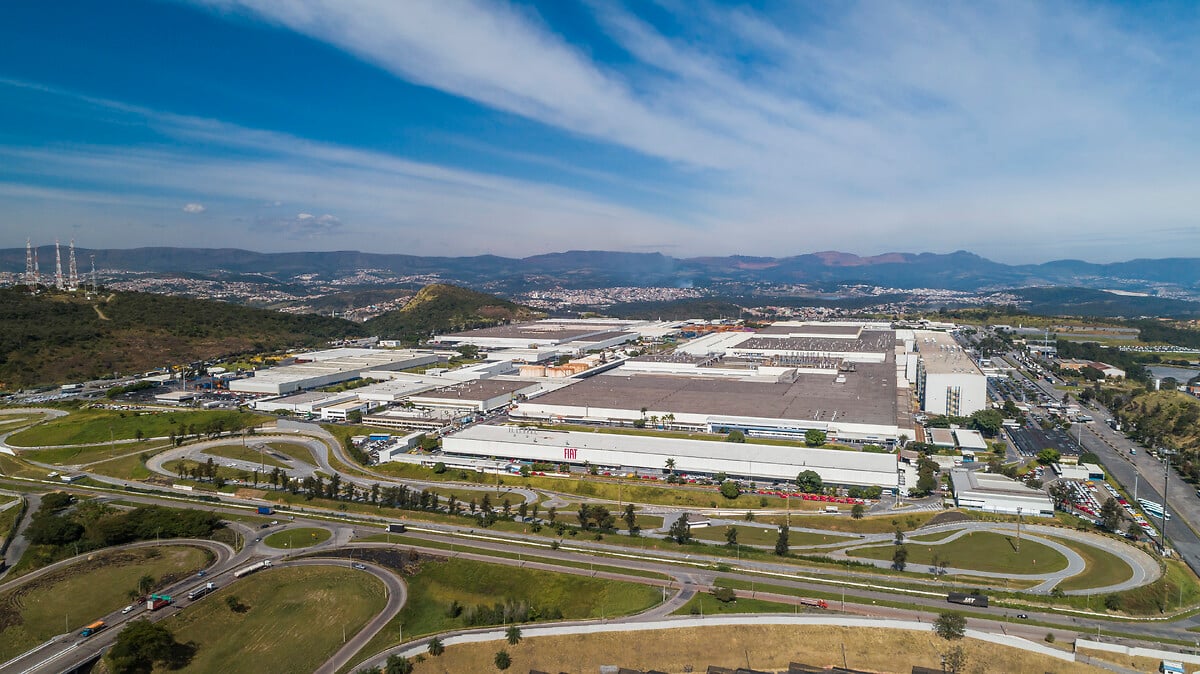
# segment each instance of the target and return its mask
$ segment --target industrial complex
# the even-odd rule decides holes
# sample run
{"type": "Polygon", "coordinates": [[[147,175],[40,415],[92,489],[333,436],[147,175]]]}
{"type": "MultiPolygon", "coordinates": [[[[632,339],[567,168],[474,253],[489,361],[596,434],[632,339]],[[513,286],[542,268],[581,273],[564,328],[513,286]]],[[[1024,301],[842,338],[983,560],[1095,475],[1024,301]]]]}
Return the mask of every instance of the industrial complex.
{"type": "MultiPolygon", "coordinates": [[[[580,470],[602,467],[606,471],[661,477],[668,462],[677,473],[704,476],[722,474],[764,483],[794,479],[799,472],[812,469],[828,484],[905,490],[905,469],[895,449],[921,436],[919,413],[967,415],[986,406],[986,376],[947,331],[902,329],[877,321],[781,322],[753,329],[738,325],[686,329],[688,323],[596,319],[552,319],[437,335],[423,349],[341,348],[298,355],[281,365],[229,382],[229,390],[255,397],[252,407],[333,421],[354,420],[407,433],[424,432],[443,436],[442,458],[458,465],[502,466],[533,462],[580,470]],[[473,360],[462,366],[459,352],[469,344],[473,360]],[[352,379],[356,386],[319,390],[352,379]],[[747,442],[725,442],[733,434],[747,442]],[[816,431],[821,442],[807,442],[816,431]]],[[[935,445],[958,452],[968,462],[988,445],[977,433],[964,429],[931,438],[935,445]]],[[[401,451],[386,451],[379,456],[400,461],[401,451]]]]}

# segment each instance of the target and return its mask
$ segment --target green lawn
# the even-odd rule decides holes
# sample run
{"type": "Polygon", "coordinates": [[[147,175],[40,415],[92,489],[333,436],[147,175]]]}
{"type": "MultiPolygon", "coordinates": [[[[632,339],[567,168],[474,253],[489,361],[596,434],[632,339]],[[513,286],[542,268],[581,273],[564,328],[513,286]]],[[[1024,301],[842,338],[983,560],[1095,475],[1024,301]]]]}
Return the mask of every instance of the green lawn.
{"type": "MultiPolygon", "coordinates": [[[[922,527],[938,513],[930,511],[889,514],[865,517],[859,520],[843,515],[830,515],[818,514],[814,515],[791,513],[791,526],[799,528],[826,529],[832,532],[865,534],[876,533],[892,533],[897,527],[904,531],[910,531],[922,527]]],[[[779,525],[785,521],[785,515],[758,516],[757,521],[779,525]]]]}
{"type": "Polygon", "coordinates": [[[470,609],[478,605],[490,606],[508,601],[524,602],[543,611],[556,610],[561,612],[564,619],[598,618],[633,614],[650,608],[662,601],[662,589],[633,583],[495,565],[459,559],[432,562],[426,559],[418,573],[407,579],[409,591],[408,601],[402,612],[359,653],[365,657],[400,642],[402,628],[404,639],[466,627],[465,614],[456,618],[448,616],[447,608],[453,600],[470,609]]]}
{"type": "MultiPolygon", "coordinates": [[[[766,528],[744,525],[733,525],[738,533],[737,543],[745,545],[773,546],[778,538],[778,529],[774,527],[766,528]]],[[[819,534],[789,530],[789,545],[794,548],[855,540],[857,538],[832,534],[819,534]]],[[[726,541],[725,534],[726,526],[711,526],[692,530],[693,537],[701,540],[722,543],[726,541]]]]}
{"type": "Polygon", "coordinates": [[[113,445],[108,444],[87,446],[61,447],[50,449],[25,450],[20,452],[21,456],[30,460],[55,465],[78,465],[107,460],[131,454],[147,452],[156,453],[170,447],[169,443],[149,441],[138,443],[125,443],[113,445]]]}
{"type": "Polygon", "coordinates": [[[746,596],[750,592],[738,592],[739,596],[735,601],[726,603],[719,601],[710,593],[698,593],[684,605],[675,611],[672,615],[715,615],[757,613],[795,613],[808,611],[806,607],[758,599],[751,599],[746,596]]]}
{"type": "MultiPolygon", "coordinates": [[[[1059,571],[1067,567],[1068,562],[1065,556],[1043,544],[1027,539],[1021,541],[1019,553],[1015,551],[1016,536],[1008,536],[985,531],[969,533],[949,543],[938,545],[928,545],[913,543],[907,544],[908,556],[907,563],[910,568],[930,565],[935,554],[951,567],[985,572],[1011,572],[1015,574],[1044,573],[1059,571]]],[[[849,551],[850,556],[882,560],[892,560],[894,551],[894,545],[881,545],[849,551]]]]}
{"type": "Polygon", "coordinates": [[[928,534],[909,536],[907,540],[922,542],[935,542],[946,538],[959,532],[953,529],[951,530],[928,534]]]}
{"type": "Polygon", "coordinates": [[[1117,556],[1099,548],[1064,538],[1057,538],[1056,541],[1070,548],[1083,558],[1087,566],[1085,572],[1068,579],[1057,586],[1064,591],[1106,587],[1129,579],[1132,575],[1132,569],[1117,556]]]}
{"type": "Polygon", "coordinates": [[[24,447],[102,443],[112,440],[134,439],[140,429],[144,437],[165,437],[172,433],[183,434],[191,430],[203,433],[210,424],[223,423],[225,431],[256,425],[272,419],[265,416],[239,411],[216,410],[208,411],[125,411],[90,409],[73,412],[65,416],[45,422],[9,437],[7,441],[11,446],[24,447]]]}
{"type": "Polygon", "coordinates": [[[201,451],[206,454],[258,464],[261,462],[270,467],[290,468],[288,465],[269,455],[269,449],[261,453],[248,445],[244,447],[239,443],[206,448],[201,451]]]}
{"type": "Polygon", "coordinates": [[[294,443],[282,442],[269,442],[268,445],[273,451],[296,460],[302,463],[315,465],[315,459],[310,449],[306,446],[294,443]]]}
{"type": "Polygon", "coordinates": [[[74,631],[108,613],[130,603],[129,591],[136,588],[138,579],[144,575],[149,575],[156,580],[155,588],[169,583],[162,582],[166,575],[177,579],[195,572],[210,563],[211,553],[198,548],[186,546],[162,546],[114,552],[98,552],[89,560],[55,572],[16,589],[0,595],[0,623],[5,626],[0,632],[0,661],[6,660],[68,629],[74,631]]]}
{"type": "Polygon", "coordinates": [[[225,674],[231,671],[248,671],[285,674],[314,671],[341,647],[343,631],[347,637],[354,635],[386,605],[385,588],[379,580],[364,572],[333,566],[280,568],[262,571],[229,585],[163,622],[181,642],[194,642],[198,649],[186,672],[225,674]],[[248,609],[241,613],[233,612],[226,603],[226,596],[233,596],[248,609]]]}
{"type": "Polygon", "coordinates": [[[310,547],[328,540],[331,536],[331,532],[327,529],[311,527],[300,527],[287,529],[268,535],[263,541],[267,546],[279,549],[296,549],[310,547]]]}
{"type": "MultiPolygon", "coordinates": [[[[18,513],[21,511],[21,506],[17,504],[0,511],[0,542],[2,542],[15,524],[18,513]]],[[[18,497],[13,497],[4,495],[0,495],[0,505],[4,505],[18,500],[18,497]]]]}
{"type": "Polygon", "coordinates": [[[112,477],[133,480],[143,480],[151,476],[151,472],[142,459],[141,453],[102,462],[88,467],[88,471],[112,477]]]}

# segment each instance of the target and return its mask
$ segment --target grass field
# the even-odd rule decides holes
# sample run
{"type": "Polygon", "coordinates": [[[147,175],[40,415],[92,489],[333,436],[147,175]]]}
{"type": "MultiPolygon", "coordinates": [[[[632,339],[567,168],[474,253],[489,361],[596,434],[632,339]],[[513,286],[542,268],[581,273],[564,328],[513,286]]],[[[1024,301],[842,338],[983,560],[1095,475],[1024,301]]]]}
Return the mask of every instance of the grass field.
{"type": "Polygon", "coordinates": [[[195,431],[203,432],[211,424],[219,422],[228,430],[251,426],[268,421],[270,417],[239,411],[146,411],[142,412],[91,409],[72,412],[68,415],[40,424],[9,437],[7,443],[17,447],[33,447],[63,445],[104,443],[113,440],[135,439],[139,430],[147,438],[168,436],[172,433],[182,434],[194,427],[195,431]]]}
{"type": "Polygon", "coordinates": [[[1057,586],[1065,591],[1109,586],[1129,579],[1133,573],[1129,565],[1113,554],[1094,546],[1083,544],[1067,538],[1056,538],[1055,540],[1076,552],[1084,559],[1087,567],[1084,573],[1071,577],[1057,586]]]}
{"type": "MultiPolygon", "coordinates": [[[[738,533],[737,543],[744,545],[773,546],[778,538],[778,529],[741,525],[733,525],[738,533]]],[[[830,534],[819,534],[789,530],[789,546],[794,548],[856,540],[852,537],[830,534]]],[[[725,542],[725,526],[712,526],[692,530],[693,537],[701,540],[721,543],[725,542]]]]}
{"type": "MultiPolygon", "coordinates": [[[[913,567],[930,565],[935,555],[947,561],[949,567],[990,572],[1011,572],[1016,574],[1053,572],[1065,569],[1068,564],[1066,557],[1052,548],[1027,538],[1021,542],[1019,554],[1014,548],[1016,538],[984,531],[969,533],[949,543],[937,545],[908,544],[908,566],[913,567]]],[[[894,545],[882,545],[848,551],[849,556],[883,560],[893,559],[894,545]]]]}
{"type": "Polygon", "coordinates": [[[280,549],[296,549],[310,547],[328,540],[332,535],[328,529],[308,527],[298,527],[276,532],[266,537],[263,541],[269,547],[280,549]]]}
{"type": "MultiPolygon", "coordinates": [[[[446,608],[455,600],[465,607],[494,604],[507,601],[524,601],[543,610],[559,609],[565,619],[594,618],[632,614],[648,609],[661,601],[662,594],[659,588],[630,583],[502,566],[458,559],[434,562],[426,560],[417,574],[407,579],[409,590],[408,600],[401,614],[363,649],[362,654],[375,653],[400,642],[401,625],[406,638],[465,627],[463,617],[451,618],[446,608]]],[[[482,670],[463,669],[459,672],[482,670]]]]}
{"type": "Polygon", "coordinates": [[[248,577],[164,621],[181,642],[193,641],[198,649],[186,672],[225,674],[232,671],[249,671],[269,673],[313,672],[342,646],[343,627],[347,636],[355,634],[386,605],[385,588],[379,580],[366,573],[342,567],[297,567],[267,570],[248,577]],[[227,606],[225,596],[235,596],[248,610],[236,614],[227,606]]]}
{"type": "Polygon", "coordinates": [[[673,615],[700,615],[704,616],[749,613],[789,613],[804,612],[805,608],[782,603],[739,596],[734,602],[719,602],[711,593],[703,592],[696,595],[683,606],[673,612],[673,615]]]}
{"type": "MultiPolygon", "coordinates": [[[[689,671],[703,672],[710,664],[731,668],[743,667],[773,671],[787,669],[790,662],[800,662],[820,667],[843,666],[843,662],[853,669],[886,672],[909,672],[914,664],[940,671],[941,655],[948,647],[924,632],[819,626],[759,626],[698,627],[631,633],[607,633],[527,638],[515,647],[501,641],[449,646],[441,657],[429,657],[414,669],[415,674],[494,672],[494,654],[504,646],[513,660],[509,671],[594,672],[602,665],[617,665],[641,670],[654,669],[674,674],[689,671]]],[[[1078,663],[1072,663],[972,639],[959,642],[967,655],[966,671],[1007,672],[1054,672],[1058,674],[1082,674],[1106,671],[1078,663]]]]}
{"type": "Polygon", "coordinates": [[[41,479],[45,479],[49,471],[45,469],[32,466],[22,460],[6,454],[0,453],[0,474],[18,477],[23,477],[41,479]]]}
{"type": "MultiPolygon", "coordinates": [[[[794,512],[791,517],[791,527],[825,529],[832,532],[869,534],[870,533],[892,533],[897,527],[903,531],[910,531],[924,526],[938,513],[929,511],[873,516],[856,520],[846,515],[800,515],[794,512]]],[[[756,521],[779,525],[785,521],[785,515],[759,516],[756,521]]]]}
{"type": "Polygon", "coordinates": [[[268,449],[262,453],[248,445],[244,447],[239,443],[206,448],[202,452],[217,457],[221,457],[243,461],[259,465],[260,460],[268,467],[268,471],[273,467],[289,468],[288,465],[271,456],[268,449]]]}
{"type": "Polygon", "coordinates": [[[311,452],[306,446],[294,443],[282,442],[271,442],[267,445],[273,451],[296,460],[303,463],[315,465],[315,460],[311,452]]]}
{"type": "Polygon", "coordinates": [[[129,590],[136,588],[139,577],[149,575],[157,581],[155,587],[167,584],[161,580],[168,576],[178,579],[191,574],[210,563],[211,554],[202,549],[186,546],[162,546],[113,552],[99,552],[90,560],[59,570],[0,596],[0,653],[0,661],[6,660],[67,629],[74,631],[103,615],[130,603],[129,590]]]}
{"type": "MultiPolygon", "coordinates": [[[[0,511],[0,543],[4,540],[9,532],[16,523],[16,518],[21,509],[18,503],[0,511]]],[[[5,495],[0,495],[0,506],[15,502],[19,498],[5,495]]]]}
{"type": "Polygon", "coordinates": [[[142,459],[143,452],[88,466],[89,471],[112,477],[134,480],[143,480],[153,475],[142,459]]]}
{"type": "Polygon", "coordinates": [[[147,441],[139,443],[124,443],[113,445],[109,444],[86,446],[63,447],[50,449],[25,450],[20,452],[22,457],[42,463],[57,465],[81,465],[120,457],[133,453],[149,452],[154,453],[170,447],[170,444],[159,441],[147,441]]]}

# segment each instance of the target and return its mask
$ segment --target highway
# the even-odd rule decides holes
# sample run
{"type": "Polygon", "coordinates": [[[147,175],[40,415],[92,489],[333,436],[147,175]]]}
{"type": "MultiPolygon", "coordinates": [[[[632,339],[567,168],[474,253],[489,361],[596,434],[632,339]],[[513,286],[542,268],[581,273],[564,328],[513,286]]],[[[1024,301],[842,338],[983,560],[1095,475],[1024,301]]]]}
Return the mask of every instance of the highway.
{"type": "MultiPolygon", "coordinates": [[[[1076,424],[1083,449],[1098,456],[1111,476],[1131,495],[1163,503],[1164,464],[1151,456],[1147,450],[1103,423],[1076,424]],[[1138,450],[1132,455],[1129,450],[1138,450]]],[[[1174,517],[1166,523],[1165,533],[1177,554],[1194,571],[1200,574],[1200,537],[1196,532],[1200,524],[1200,502],[1194,489],[1188,485],[1173,471],[1169,471],[1168,495],[1174,495],[1174,499],[1168,502],[1168,511],[1174,517]]],[[[1021,377],[1032,382],[1054,401],[1060,401],[1063,393],[1053,387],[1027,377],[1018,369],[1021,377]]],[[[1098,403],[1094,407],[1097,415],[1112,416],[1098,403]]],[[[1165,529],[1162,521],[1150,517],[1152,523],[1161,530],[1165,529]]],[[[1073,443],[1076,438],[1068,436],[1068,443],[1073,443]]]]}
{"type": "MultiPolygon", "coordinates": [[[[423,523],[410,526],[407,537],[442,543],[457,543],[486,552],[447,552],[443,549],[406,544],[430,555],[454,554],[491,563],[518,565],[564,573],[586,573],[590,571],[533,561],[490,556],[487,552],[526,554],[576,563],[591,563],[664,573],[671,581],[607,572],[594,575],[667,587],[675,591],[664,603],[641,615],[609,621],[634,622],[661,618],[720,578],[772,584],[826,593],[842,588],[852,593],[845,610],[878,616],[906,610],[921,621],[946,608],[943,582],[935,580],[923,594],[888,586],[896,579],[862,572],[829,569],[815,570],[782,563],[736,561],[724,557],[700,554],[672,546],[650,552],[609,543],[567,540],[558,550],[550,550],[548,539],[448,525],[423,523]],[[886,609],[873,603],[899,601],[912,605],[910,609],[886,609]]],[[[388,547],[387,543],[356,543],[364,535],[380,533],[380,518],[321,510],[317,520],[297,507],[293,526],[316,526],[330,529],[334,535],[329,541],[305,550],[301,554],[338,555],[351,549],[388,547]]],[[[0,671],[26,672],[61,671],[67,664],[84,662],[112,642],[119,630],[110,629],[85,642],[68,635],[0,671]]],[[[1122,624],[1088,618],[1082,611],[1075,617],[1023,609],[1034,620],[1058,625],[1063,635],[1105,628],[1151,637],[1193,640],[1182,624],[1148,620],[1122,624]]],[[[398,576],[368,563],[368,569],[389,585],[387,608],[321,669],[332,672],[361,655],[357,653],[403,604],[406,591],[398,576]]],[[[254,559],[273,557],[279,565],[325,563],[348,564],[350,560],[285,560],[286,552],[251,542],[235,556],[219,557],[211,577],[228,584],[228,572],[254,559]]],[[[122,500],[245,514],[245,506],[258,505],[255,501],[222,496],[223,505],[188,500],[185,493],[174,497],[121,493],[122,500]]],[[[330,435],[328,440],[307,438],[327,451],[317,451],[318,464],[333,472],[327,452],[341,449],[330,435]]],[[[1138,573],[1134,581],[1149,582],[1158,566],[1130,558],[1125,559],[1138,573]]],[[[167,593],[185,592],[197,583],[194,578],[167,589],[167,593]]],[[[1000,615],[1017,613],[1017,609],[997,609],[993,627],[1003,631],[1000,615]]],[[[251,541],[263,531],[235,525],[251,541]]],[[[103,478],[109,482],[146,488],[145,484],[103,478]]],[[[129,616],[107,616],[115,627],[129,616]]],[[[158,613],[168,615],[187,606],[178,606],[158,613]]],[[[396,511],[388,520],[397,521],[404,511],[396,511]]],[[[426,483],[436,488],[460,484],[426,483]]],[[[284,437],[293,442],[299,439],[289,433],[284,437]]],[[[1045,635],[1044,625],[1032,629],[1045,635]]],[[[388,478],[389,483],[413,484],[388,478]]],[[[228,438],[213,444],[229,444],[228,438]]]]}

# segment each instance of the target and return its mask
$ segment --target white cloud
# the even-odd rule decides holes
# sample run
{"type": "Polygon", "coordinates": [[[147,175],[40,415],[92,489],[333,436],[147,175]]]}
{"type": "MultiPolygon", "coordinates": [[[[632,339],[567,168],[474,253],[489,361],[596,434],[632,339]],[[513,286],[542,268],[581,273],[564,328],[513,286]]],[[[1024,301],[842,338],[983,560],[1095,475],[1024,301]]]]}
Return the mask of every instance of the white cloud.
{"type": "Polygon", "coordinates": [[[199,203],[192,202],[184,205],[182,209],[185,212],[191,214],[198,214],[203,213],[207,210],[205,206],[199,203]]]}

